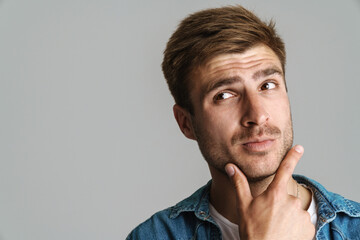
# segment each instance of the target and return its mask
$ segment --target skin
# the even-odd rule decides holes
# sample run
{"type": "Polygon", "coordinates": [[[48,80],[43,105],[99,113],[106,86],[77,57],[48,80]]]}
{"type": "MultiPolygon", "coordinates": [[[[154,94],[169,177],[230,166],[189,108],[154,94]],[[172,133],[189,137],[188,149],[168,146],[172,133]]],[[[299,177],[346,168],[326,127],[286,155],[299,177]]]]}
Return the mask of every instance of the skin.
{"type": "Polygon", "coordinates": [[[233,184],[236,194],[236,205],[237,221],[239,228],[239,233],[240,239],[255,240],[271,240],[275,239],[279,240],[292,239],[300,240],[309,239],[313,239],[315,234],[315,228],[311,221],[310,216],[303,208],[304,199],[294,197],[288,194],[287,187],[292,181],[292,173],[303,152],[302,146],[294,146],[287,154],[280,166],[273,180],[265,191],[256,197],[252,196],[248,181],[245,176],[234,164],[226,164],[226,170],[233,184]]]}
{"type": "MultiPolygon", "coordinates": [[[[293,141],[293,136],[290,106],[286,89],[283,71],[279,60],[275,53],[268,47],[264,45],[256,45],[243,53],[237,54],[225,54],[216,56],[194,69],[191,75],[190,95],[194,109],[194,114],[190,114],[187,110],[176,104],[173,109],[175,117],[181,130],[186,137],[197,141],[200,149],[209,166],[213,181],[210,192],[210,200],[219,213],[231,221],[238,224],[242,239],[256,239],[251,231],[259,232],[259,226],[269,226],[264,222],[273,224],[287,217],[274,218],[272,212],[265,214],[262,222],[247,221],[243,219],[258,219],[259,210],[265,206],[269,209],[276,209],[281,213],[280,203],[284,207],[295,208],[301,219],[294,219],[302,222],[311,198],[311,192],[300,186],[300,202],[289,204],[297,193],[297,185],[291,175],[303,151],[301,146],[300,154],[294,150],[290,151],[293,141]],[[264,203],[272,202],[268,196],[278,197],[280,191],[281,200],[274,207],[264,203]],[[251,204],[256,199],[256,205],[251,204]]],[[[274,230],[270,225],[260,238],[265,239],[273,237],[281,240],[280,235],[266,235],[274,230]]],[[[300,232],[308,232],[301,229],[300,232]]],[[[285,221],[285,225],[290,223],[285,221]]]]}
{"type": "Polygon", "coordinates": [[[193,73],[192,80],[194,78],[191,96],[194,104],[195,116],[192,117],[192,124],[201,152],[210,165],[220,171],[224,171],[225,164],[231,162],[235,164],[243,171],[250,181],[258,181],[274,174],[286,152],[290,149],[292,142],[292,127],[289,103],[280,62],[275,54],[267,47],[262,45],[251,49],[242,54],[228,54],[215,57],[202,66],[197,68],[193,73]],[[263,73],[264,76],[255,74],[269,69],[270,75],[263,73]],[[218,87],[212,87],[209,92],[209,86],[213,86],[218,83],[218,87]],[[220,85],[220,81],[226,81],[230,81],[220,85]]]}

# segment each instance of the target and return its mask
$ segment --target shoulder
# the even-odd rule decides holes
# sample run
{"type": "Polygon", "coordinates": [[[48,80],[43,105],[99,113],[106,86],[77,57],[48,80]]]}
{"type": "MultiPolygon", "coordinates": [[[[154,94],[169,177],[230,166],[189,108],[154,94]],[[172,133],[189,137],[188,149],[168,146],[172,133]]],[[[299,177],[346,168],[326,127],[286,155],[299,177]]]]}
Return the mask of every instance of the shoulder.
{"type": "Polygon", "coordinates": [[[148,240],[157,239],[167,239],[162,237],[166,236],[165,235],[166,231],[166,227],[168,224],[169,216],[171,211],[171,207],[166,209],[158,212],[153,215],[148,219],[142,223],[137,226],[128,236],[125,240],[140,239],[150,239],[148,240]]]}
{"type": "Polygon", "coordinates": [[[144,222],[139,225],[128,235],[127,240],[140,239],[152,240],[153,239],[174,239],[180,237],[191,236],[194,232],[194,230],[201,221],[197,216],[197,212],[201,204],[202,200],[207,204],[208,202],[207,198],[210,182],[204,186],[199,189],[189,197],[181,201],[173,206],[158,212],[154,214],[148,219],[144,222]],[[204,201],[204,195],[206,196],[204,201]]]}

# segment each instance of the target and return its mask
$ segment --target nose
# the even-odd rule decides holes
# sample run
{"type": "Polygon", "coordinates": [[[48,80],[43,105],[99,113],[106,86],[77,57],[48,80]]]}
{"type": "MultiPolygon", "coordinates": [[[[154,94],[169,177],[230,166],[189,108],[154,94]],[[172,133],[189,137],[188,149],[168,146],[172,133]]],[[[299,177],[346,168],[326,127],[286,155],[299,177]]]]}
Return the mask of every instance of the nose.
{"type": "Polygon", "coordinates": [[[270,116],[264,104],[264,99],[262,99],[260,95],[256,93],[252,94],[247,94],[243,99],[241,106],[241,110],[242,114],[241,119],[241,125],[244,127],[262,126],[264,124],[269,120],[270,116]]]}

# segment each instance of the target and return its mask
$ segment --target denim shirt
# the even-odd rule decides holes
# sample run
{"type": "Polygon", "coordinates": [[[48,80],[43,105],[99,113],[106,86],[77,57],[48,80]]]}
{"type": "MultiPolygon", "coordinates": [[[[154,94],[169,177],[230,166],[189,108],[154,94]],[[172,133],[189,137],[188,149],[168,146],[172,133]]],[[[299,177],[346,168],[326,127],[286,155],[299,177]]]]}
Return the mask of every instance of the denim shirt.
{"type": "MultiPolygon", "coordinates": [[[[132,231],[126,239],[129,240],[136,239],[157,240],[174,239],[179,240],[212,239],[222,239],[220,229],[210,215],[209,210],[209,195],[211,180],[207,184],[198,190],[192,195],[174,206],[156,213],[152,217],[141,224],[132,231]]],[[[321,185],[315,181],[300,175],[293,175],[294,179],[300,184],[304,184],[310,188],[314,195],[316,203],[318,216],[316,226],[316,239],[323,240],[333,239],[336,240],[360,240],[360,204],[356,202],[349,200],[337,194],[328,191],[321,185]]]]}

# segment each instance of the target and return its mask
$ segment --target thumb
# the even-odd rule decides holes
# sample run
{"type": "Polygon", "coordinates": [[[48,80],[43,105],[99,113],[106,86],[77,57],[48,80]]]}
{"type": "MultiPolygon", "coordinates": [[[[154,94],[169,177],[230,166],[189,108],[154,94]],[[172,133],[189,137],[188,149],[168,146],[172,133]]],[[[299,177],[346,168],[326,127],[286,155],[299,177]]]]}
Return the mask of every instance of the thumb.
{"type": "Polygon", "coordinates": [[[247,179],[243,172],[235,165],[231,163],[230,163],[225,166],[225,170],[229,177],[235,189],[236,193],[236,197],[240,208],[242,209],[246,209],[250,204],[253,199],[247,179]]]}

